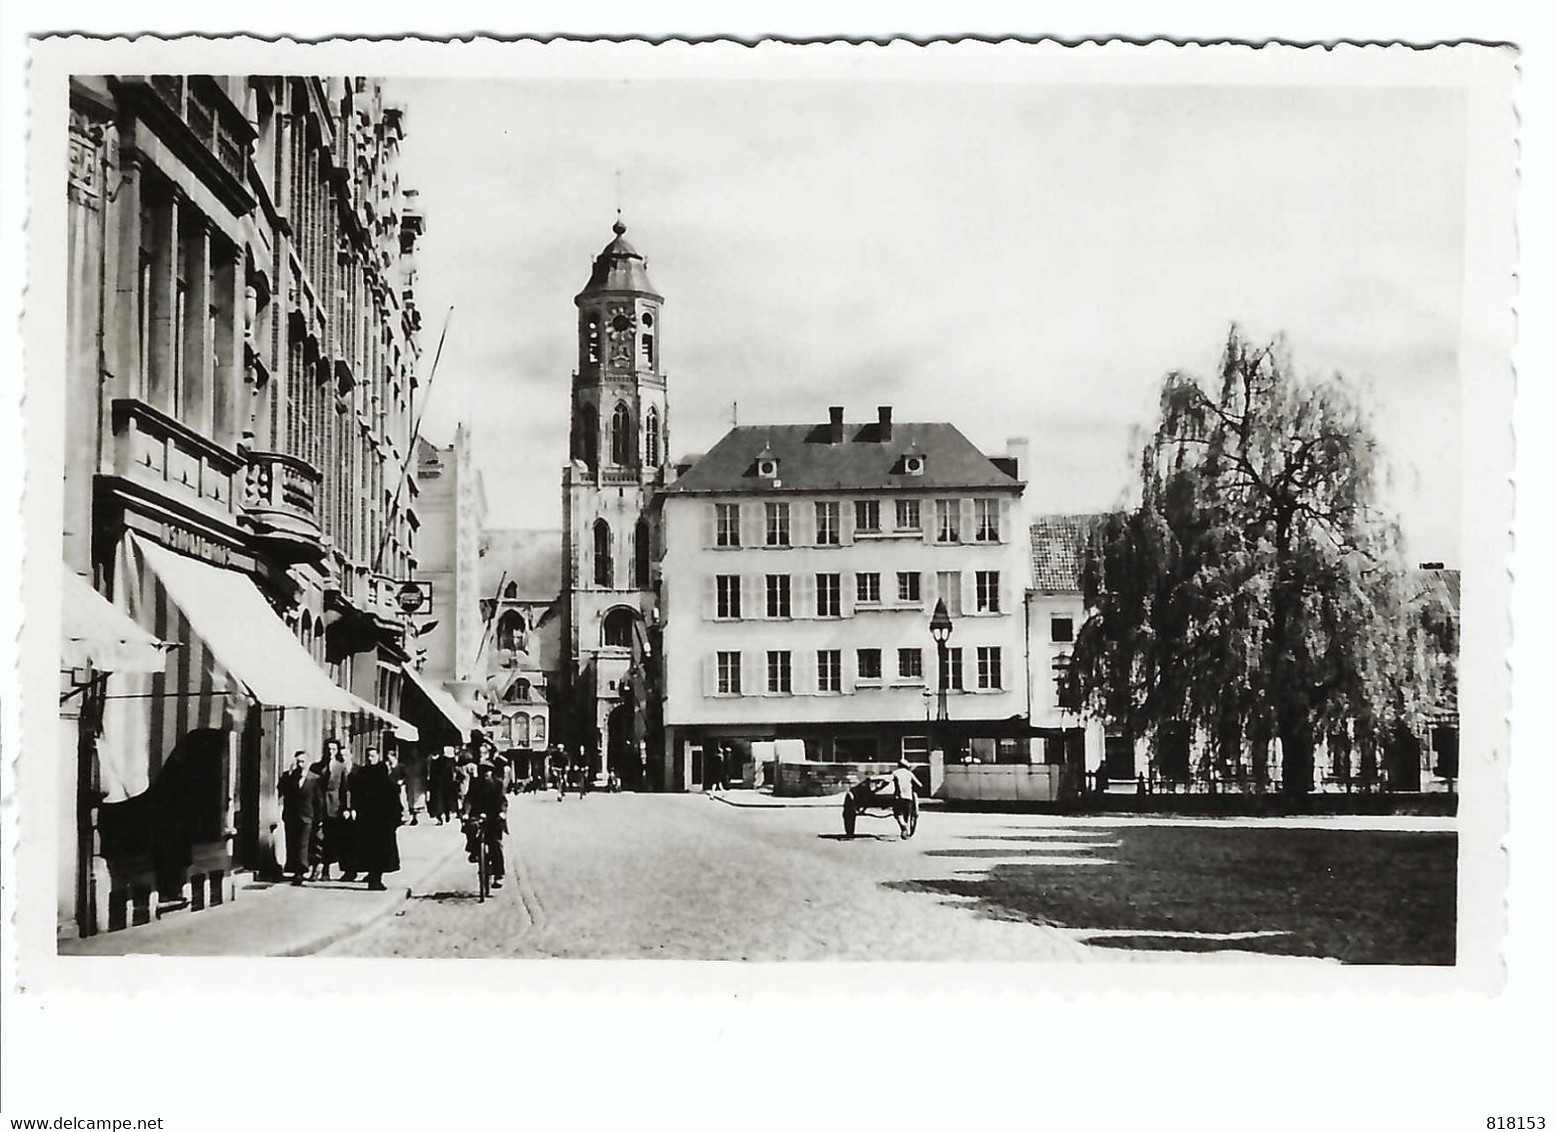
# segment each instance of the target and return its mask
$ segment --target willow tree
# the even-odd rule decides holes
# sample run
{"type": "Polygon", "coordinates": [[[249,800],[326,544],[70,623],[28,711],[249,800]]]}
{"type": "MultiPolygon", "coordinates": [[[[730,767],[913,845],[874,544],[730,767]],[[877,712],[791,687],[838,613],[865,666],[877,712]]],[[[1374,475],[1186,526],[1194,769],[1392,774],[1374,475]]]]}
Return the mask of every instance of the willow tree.
{"type": "Polygon", "coordinates": [[[1248,752],[1254,781],[1263,782],[1271,739],[1281,741],[1284,790],[1304,794],[1313,788],[1314,751],[1320,739],[1370,741],[1402,726],[1414,726],[1434,690],[1421,621],[1403,566],[1397,524],[1377,506],[1378,443],[1356,397],[1342,377],[1305,381],[1295,376],[1280,340],[1254,347],[1233,327],[1223,353],[1218,380],[1208,388],[1189,375],[1173,372],[1162,383],[1158,426],[1141,454],[1139,506],[1111,516],[1093,534],[1084,560],[1083,587],[1090,613],[1077,638],[1070,679],[1088,709],[1136,735],[1159,734],[1165,724],[1188,724],[1206,738],[1211,757],[1228,770],[1248,752]]]}

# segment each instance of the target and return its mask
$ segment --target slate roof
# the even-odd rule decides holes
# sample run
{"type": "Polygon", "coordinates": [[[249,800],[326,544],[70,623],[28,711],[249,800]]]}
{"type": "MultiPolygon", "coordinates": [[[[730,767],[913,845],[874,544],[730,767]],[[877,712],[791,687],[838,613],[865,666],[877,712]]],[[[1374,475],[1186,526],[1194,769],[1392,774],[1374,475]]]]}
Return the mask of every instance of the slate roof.
{"type": "Polygon", "coordinates": [[[518,582],[518,600],[549,603],[558,596],[563,586],[562,535],[561,530],[494,529],[484,531],[482,537],[483,552],[479,569],[482,598],[498,597],[499,582],[505,590],[508,582],[518,582]]]}
{"type": "Polygon", "coordinates": [[[1086,543],[1091,534],[1106,517],[1103,513],[1040,516],[1030,527],[1033,589],[1043,593],[1080,593],[1086,543]]]}
{"type": "Polygon", "coordinates": [[[601,292],[631,292],[662,299],[648,278],[646,261],[625,238],[626,226],[619,219],[613,227],[616,236],[594,260],[590,278],[579,298],[601,292]]]}
{"type": "Polygon", "coordinates": [[[671,493],[755,492],[778,493],[850,489],[902,489],[932,491],[953,488],[1015,488],[1020,484],[949,423],[894,423],[889,439],[882,441],[879,422],[863,424],[844,424],[844,441],[832,444],[830,424],[740,426],[732,429],[667,490],[671,493]],[[757,458],[767,448],[778,462],[777,485],[756,475],[757,458]],[[902,461],[910,452],[926,458],[921,475],[905,475],[902,461]]]}

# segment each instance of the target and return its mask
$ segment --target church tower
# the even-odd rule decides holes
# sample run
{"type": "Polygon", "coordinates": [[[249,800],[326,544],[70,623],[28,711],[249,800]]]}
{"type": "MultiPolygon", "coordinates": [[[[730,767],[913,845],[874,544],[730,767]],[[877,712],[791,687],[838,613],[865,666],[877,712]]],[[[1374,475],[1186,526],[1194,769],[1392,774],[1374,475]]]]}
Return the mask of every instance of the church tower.
{"type": "Polygon", "coordinates": [[[659,555],[658,521],[649,504],[664,482],[669,450],[666,383],[661,364],[663,298],[648,279],[646,260],[625,239],[626,227],[618,217],[613,239],[594,260],[587,286],[574,298],[578,313],[578,363],[571,382],[570,460],[563,473],[565,600],[565,697],[571,724],[563,741],[588,753],[597,776],[615,771],[630,788],[639,785],[654,696],[647,691],[650,627],[656,622],[653,566],[659,555]]]}

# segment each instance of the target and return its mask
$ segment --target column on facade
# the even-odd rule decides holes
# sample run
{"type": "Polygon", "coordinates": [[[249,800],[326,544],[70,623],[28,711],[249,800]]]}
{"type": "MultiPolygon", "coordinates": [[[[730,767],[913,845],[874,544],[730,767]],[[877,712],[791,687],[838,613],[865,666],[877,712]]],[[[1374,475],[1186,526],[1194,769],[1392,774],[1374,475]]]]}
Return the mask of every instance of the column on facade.
{"type": "Polygon", "coordinates": [[[179,210],[175,193],[165,191],[143,192],[142,226],[151,228],[149,233],[143,232],[143,244],[148,261],[143,265],[139,284],[145,294],[146,316],[142,321],[141,332],[148,339],[142,347],[146,373],[145,399],[155,407],[170,414],[174,411],[175,395],[173,390],[175,341],[174,320],[177,285],[179,210]]]}
{"type": "Polygon", "coordinates": [[[249,297],[245,268],[245,253],[242,245],[221,246],[220,256],[212,255],[211,278],[214,340],[211,344],[212,371],[212,436],[219,445],[235,449],[244,434],[249,414],[246,380],[245,329],[249,323],[249,297]]]}
{"type": "Polygon", "coordinates": [[[180,217],[181,284],[183,289],[181,318],[175,328],[183,340],[173,348],[181,351],[181,387],[176,396],[181,421],[203,436],[212,436],[212,382],[213,366],[211,302],[211,228],[209,219],[185,204],[180,217]]]}
{"type": "Polygon", "coordinates": [[[138,156],[131,156],[122,145],[120,149],[121,165],[113,193],[105,195],[105,205],[109,210],[109,228],[112,245],[108,251],[113,268],[109,321],[104,329],[108,344],[106,366],[115,379],[114,395],[144,398],[146,393],[140,362],[142,346],[140,298],[142,232],[142,196],[143,174],[138,156]]]}

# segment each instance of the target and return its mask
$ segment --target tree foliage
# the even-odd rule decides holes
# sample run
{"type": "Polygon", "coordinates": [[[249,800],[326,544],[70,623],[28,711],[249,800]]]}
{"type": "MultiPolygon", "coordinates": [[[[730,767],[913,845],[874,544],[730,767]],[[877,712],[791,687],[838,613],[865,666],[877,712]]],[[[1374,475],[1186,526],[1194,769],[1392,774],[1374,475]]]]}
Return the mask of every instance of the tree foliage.
{"type": "Polygon", "coordinates": [[[1176,371],[1162,381],[1159,422],[1140,458],[1140,505],[1108,517],[1090,538],[1082,583],[1090,615],[1079,632],[1069,678],[1087,709],[1135,735],[1156,735],[1166,723],[1188,723],[1208,740],[1206,748],[1226,772],[1243,765],[1262,783],[1271,738],[1281,740],[1284,787],[1297,794],[1312,789],[1314,745],[1325,738],[1347,750],[1354,739],[1365,756],[1397,727],[1417,727],[1444,674],[1425,610],[1403,566],[1397,523],[1377,506],[1378,445],[1359,401],[1343,378],[1297,379],[1281,340],[1254,346],[1232,327],[1216,380],[1210,387],[1176,371]]]}

